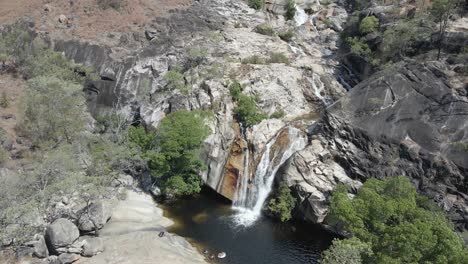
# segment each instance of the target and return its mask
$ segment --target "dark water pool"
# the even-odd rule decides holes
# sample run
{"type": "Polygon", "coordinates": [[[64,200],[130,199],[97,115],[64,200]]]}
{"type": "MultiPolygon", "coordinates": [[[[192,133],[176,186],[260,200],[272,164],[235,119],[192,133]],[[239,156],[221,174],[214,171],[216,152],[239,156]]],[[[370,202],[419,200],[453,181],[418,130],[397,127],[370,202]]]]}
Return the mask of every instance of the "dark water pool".
{"type": "Polygon", "coordinates": [[[331,244],[332,236],[317,227],[302,223],[296,223],[282,224],[267,218],[260,219],[250,227],[237,227],[232,223],[233,212],[229,203],[224,201],[216,194],[206,190],[193,199],[183,199],[170,204],[164,205],[166,216],[177,222],[169,231],[185,237],[201,250],[208,249],[212,253],[223,251],[227,253],[227,258],[220,260],[216,260],[217,263],[242,264],[281,264],[318,263],[321,252],[331,244]]]}

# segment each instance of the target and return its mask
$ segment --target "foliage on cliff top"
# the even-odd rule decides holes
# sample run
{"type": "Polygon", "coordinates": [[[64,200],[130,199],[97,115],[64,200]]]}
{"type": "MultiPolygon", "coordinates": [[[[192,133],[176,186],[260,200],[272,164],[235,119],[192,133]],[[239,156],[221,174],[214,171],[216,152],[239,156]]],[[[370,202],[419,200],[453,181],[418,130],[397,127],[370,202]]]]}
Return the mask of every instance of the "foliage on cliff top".
{"type": "Polygon", "coordinates": [[[384,180],[369,179],[358,192],[354,198],[350,199],[344,186],[339,187],[333,194],[331,200],[329,223],[350,232],[355,238],[370,246],[372,251],[361,254],[364,263],[468,263],[468,251],[464,245],[463,240],[454,232],[451,224],[437,206],[427,198],[417,194],[415,189],[406,177],[395,177],[384,180]]]}

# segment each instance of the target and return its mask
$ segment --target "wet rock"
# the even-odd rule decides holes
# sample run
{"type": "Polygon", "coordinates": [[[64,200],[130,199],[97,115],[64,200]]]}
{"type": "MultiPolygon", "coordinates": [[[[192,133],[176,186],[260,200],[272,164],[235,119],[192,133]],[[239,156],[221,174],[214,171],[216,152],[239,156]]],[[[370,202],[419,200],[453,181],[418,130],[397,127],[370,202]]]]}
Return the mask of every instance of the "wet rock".
{"type": "Polygon", "coordinates": [[[60,247],[64,247],[72,244],[74,241],[78,239],[79,235],[79,231],[77,227],[70,221],[63,218],[61,218],[56,220],[51,224],[47,227],[46,234],[46,240],[49,246],[54,250],[60,247]]]}

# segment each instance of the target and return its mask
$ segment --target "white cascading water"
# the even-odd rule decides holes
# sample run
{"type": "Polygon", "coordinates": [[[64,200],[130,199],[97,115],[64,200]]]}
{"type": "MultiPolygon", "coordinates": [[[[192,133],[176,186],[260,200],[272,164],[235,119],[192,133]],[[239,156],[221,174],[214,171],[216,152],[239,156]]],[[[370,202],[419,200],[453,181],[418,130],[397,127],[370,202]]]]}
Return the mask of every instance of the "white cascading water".
{"type": "Polygon", "coordinates": [[[326,106],[330,104],[331,103],[331,99],[326,95],[325,85],[324,84],[321,80],[319,75],[313,72],[312,77],[313,78],[307,77],[306,78],[312,86],[313,90],[315,96],[323,102],[326,106]]]}
{"type": "Polygon", "coordinates": [[[257,167],[252,181],[250,181],[249,177],[243,177],[241,182],[239,181],[236,192],[235,200],[232,207],[238,212],[234,217],[235,224],[242,226],[249,226],[255,222],[260,217],[263,206],[271,190],[276,173],[281,166],[296,152],[303,149],[306,146],[307,142],[306,136],[298,129],[294,127],[288,126],[288,134],[289,144],[286,150],[282,153],[271,153],[271,148],[276,142],[281,132],[276,135],[276,137],[269,141],[266,146],[260,161],[257,167]],[[279,162],[273,162],[276,158],[280,158],[279,162]]]}

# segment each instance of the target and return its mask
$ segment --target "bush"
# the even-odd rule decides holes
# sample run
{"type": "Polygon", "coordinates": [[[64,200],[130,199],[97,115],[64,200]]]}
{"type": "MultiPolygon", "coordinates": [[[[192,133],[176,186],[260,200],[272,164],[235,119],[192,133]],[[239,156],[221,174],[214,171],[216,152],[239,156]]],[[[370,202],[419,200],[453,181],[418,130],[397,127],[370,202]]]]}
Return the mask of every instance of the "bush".
{"type": "Polygon", "coordinates": [[[250,7],[255,9],[258,10],[262,9],[264,5],[264,0],[249,0],[248,3],[250,7]]]}
{"type": "Polygon", "coordinates": [[[280,110],[277,110],[269,116],[271,117],[269,118],[274,118],[279,119],[283,118],[285,115],[285,113],[283,109],[278,109],[280,110]]]}
{"type": "Polygon", "coordinates": [[[294,36],[295,34],[293,30],[286,30],[288,31],[280,32],[278,35],[283,41],[290,42],[294,36]]]}
{"type": "Polygon", "coordinates": [[[170,89],[171,90],[178,90],[184,94],[186,95],[190,92],[190,88],[187,84],[186,86],[184,75],[181,73],[181,69],[177,67],[173,68],[175,69],[172,69],[165,74],[164,77],[167,83],[166,87],[170,89]]]}
{"type": "Polygon", "coordinates": [[[231,84],[229,90],[230,90],[230,94],[232,97],[234,101],[238,101],[243,89],[241,84],[239,82],[235,81],[231,84]]]}
{"type": "Polygon", "coordinates": [[[5,91],[3,91],[0,99],[0,107],[5,108],[7,108],[9,106],[9,102],[5,91]]]}
{"type": "Polygon", "coordinates": [[[265,114],[261,113],[257,106],[254,98],[243,94],[239,94],[237,101],[237,106],[233,109],[239,121],[247,126],[252,126],[260,122],[267,117],[265,114]]]}
{"type": "Polygon", "coordinates": [[[85,101],[82,86],[66,81],[61,80],[54,77],[38,77],[29,81],[27,88],[24,94],[21,98],[20,111],[20,118],[19,128],[37,145],[44,143],[57,143],[65,140],[70,143],[76,135],[84,130],[85,120],[85,101]]]}
{"type": "Polygon", "coordinates": [[[112,8],[119,11],[123,4],[123,0],[98,0],[97,2],[99,7],[103,9],[105,9],[112,8]]]}
{"type": "Polygon", "coordinates": [[[286,183],[282,182],[279,187],[278,192],[275,198],[271,199],[268,206],[269,211],[278,217],[283,222],[287,221],[292,218],[291,213],[295,206],[296,200],[291,194],[290,190],[286,183]]]}
{"type": "Polygon", "coordinates": [[[372,52],[368,45],[361,39],[357,37],[348,37],[347,40],[347,42],[350,47],[351,53],[357,55],[357,56],[361,56],[365,58],[369,58],[372,54],[372,52]]]}
{"type": "Polygon", "coordinates": [[[257,25],[254,30],[258,33],[263,35],[274,36],[275,34],[275,30],[270,26],[266,23],[262,23],[262,24],[257,25]]]}
{"type": "Polygon", "coordinates": [[[208,51],[206,48],[200,47],[188,47],[187,50],[187,63],[186,67],[189,68],[193,68],[200,65],[206,61],[208,55],[208,51]]]}
{"type": "Polygon", "coordinates": [[[138,145],[145,151],[144,156],[147,161],[152,175],[162,181],[162,191],[167,194],[176,195],[189,195],[200,192],[202,181],[198,173],[206,169],[199,155],[200,148],[204,140],[210,133],[209,127],[205,125],[205,121],[206,113],[197,111],[193,112],[183,110],[169,114],[164,118],[155,134],[146,134],[142,128],[137,128],[129,130],[129,136],[130,140],[138,145]]]}
{"type": "Polygon", "coordinates": [[[289,59],[284,53],[276,52],[272,52],[270,55],[269,63],[280,63],[289,64],[289,59]]]}
{"type": "Polygon", "coordinates": [[[245,64],[265,64],[265,59],[258,55],[253,55],[251,56],[246,58],[242,60],[242,63],[245,64]]]}
{"type": "Polygon", "coordinates": [[[372,255],[371,248],[368,244],[362,242],[358,239],[354,238],[341,240],[339,239],[334,239],[332,244],[329,249],[323,252],[323,258],[321,262],[323,264],[362,264],[362,259],[361,255],[372,255]]]}
{"type": "Polygon", "coordinates": [[[368,179],[352,200],[348,197],[346,189],[341,185],[332,195],[328,222],[333,225],[340,226],[362,242],[370,246],[373,254],[361,255],[365,263],[468,263],[468,252],[460,236],[453,231],[453,226],[448,221],[442,211],[428,199],[417,194],[415,189],[406,177],[395,177],[384,180],[368,179]]]}
{"type": "Polygon", "coordinates": [[[285,6],[285,16],[287,20],[290,20],[294,19],[295,13],[296,13],[296,9],[295,4],[293,0],[288,0],[285,6]]]}
{"type": "Polygon", "coordinates": [[[9,154],[7,150],[2,146],[0,144],[0,165],[4,164],[8,159],[9,158],[9,154]]]}
{"type": "Polygon", "coordinates": [[[379,24],[379,20],[374,16],[366,16],[361,22],[359,26],[360,33],[362,34],[366,34],[374,32],[378,30],[379,24]]]}

